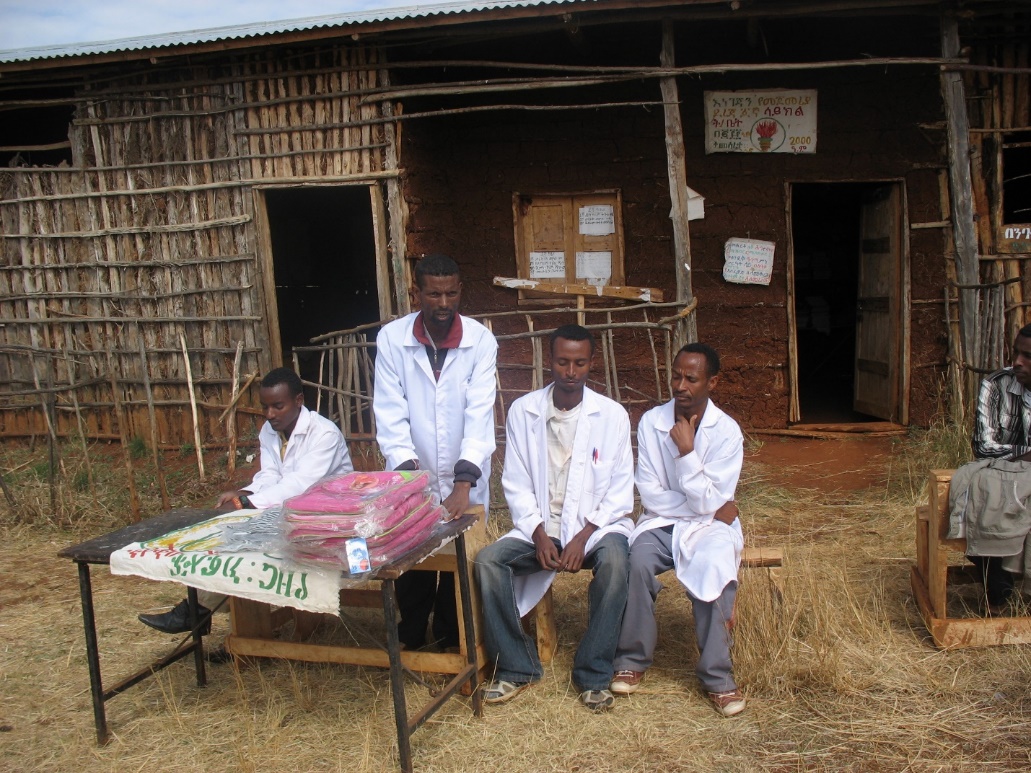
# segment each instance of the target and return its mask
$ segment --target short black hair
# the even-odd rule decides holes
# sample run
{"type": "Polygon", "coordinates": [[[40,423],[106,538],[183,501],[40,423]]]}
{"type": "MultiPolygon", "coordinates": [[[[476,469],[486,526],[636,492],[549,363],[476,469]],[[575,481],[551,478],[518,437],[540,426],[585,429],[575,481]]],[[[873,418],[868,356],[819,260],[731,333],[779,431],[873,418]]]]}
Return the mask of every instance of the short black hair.
{"type": "Polygon", "coordinates": [[[303,393],[303,384],[298,374],[291,369],[284,367],[279,367],[268,372],[262,379],[260,383],[261,388],[273,388],[282,384],[286,384],[292,396],[295,396],[303,393]]]}
{"type": "Polygon", "coordinates": [[[1017,337],[1022,337],[1031,338],[1031,322],[1023,327],[1018,331],[1017,337]]]}
{"type": "Polygon", "coordinates": [[[590,345],[590,351],[593,356],[595,345],[594,337],[590,330],[580,325],[574,324],[567,324],[556,328],[551,334],[549,338],[549,351],[554,354],[555,343],[557,339],[561,338],[574,341],[588,341],[590,345]]]}
{"type": "Polygon", "coordinates": [[[457,263],[449,256],[442,254],[431,254],[424,257],[415,264],[415,277],[416,285],[421,289],[424,285],[423,278],[427,276],[447,277],[452,276],[459,276],[460,272],[457,263]]]}
{"type": "Polygon", "coordinates": [[[692,353],[701,354],[705,357],[706,363],[707,376],[711,378],[720,372],[720,359],[719,355],[714,348],[706,344],[698,342],[694,342],[685,345],[679,350],[678,355],[688,353],[692,353]]]}

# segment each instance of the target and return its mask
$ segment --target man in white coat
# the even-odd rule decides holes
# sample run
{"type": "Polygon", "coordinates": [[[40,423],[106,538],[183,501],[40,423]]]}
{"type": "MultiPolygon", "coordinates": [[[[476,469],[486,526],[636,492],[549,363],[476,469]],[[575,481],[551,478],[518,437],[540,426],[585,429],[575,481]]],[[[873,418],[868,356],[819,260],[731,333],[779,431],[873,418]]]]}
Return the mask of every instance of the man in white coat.
{"type": "Polygon", "coordinates": [[[743,437],[737,423],[711,402],[710,393],[717,383],[720,366],[718,354],[706,344],[694,343],[683,346],[673,363],[671,378],[672,400],[645,413],[638,426],[638,463],[636,482],[644,510],[631,537],[629,594],[614,662],[616,674],[610,689],[619,695],[636,692],[647,668],[652,664],[657,637],[654,602],[662,586],[656,576],[673,568],[692,602],[699,655],[695,674],[718,712],[729,717],[744,711],[745,701],[732,676],[730,636],[743,538],[734,498],[743,460],[743,437]]]}
{"type": "MultiPolygon", "coordinates": [[[[415,269],[416,286],[411,289],[412,304],[420,310],[385,325],[378,335],[373,405],[376,420],[378,444],[389,470],[428,470],[433,494],[453,518],[461,515],[471,504],[488,508],[491,457],[496,447],[493,410],[495,401],[497,342],[489,329],[474,320],[458,314],[462,288],[457,264],[447,256],[433,254],[420,260],[415,269]]],[[[396,583],[401,618],[398,628],[399,639],[408,650],[424,646],[429,616],[433,613],[433,638],[441,648],[458,645],[458,623],[452,574],[423,571],[405,573],[396,583]]]]}
{"type": "Polygon", "coordinates": [[[507,417],[505,462],[502,483],[515,529],[479,553],[474,566],[483,601],[484,641],[488,659],[496,664],[494,679],[485,689],[484,699],[488,704],[505,702],[542,677],[543,671],[534,642],[523,630],[520,621],[543,596],[558,572],[591,569],[594,575],[589,586],[589,621],[574,660],[573,677],[585,706],[596,711],[610,707],[614,700],[608,688],[613,673],[612,660],[627,593],[628,537],[634,524],[628,516],[633,510],[633,468],[629,416],[620,405],[586,387],[595,344],[589,330],[573,324],[558,328],[551,336],[552,385],[523,396],[512,404],[507,417]]]}
{"type": "MultiPolygon", "coordinates": [[[[259,397],[266,419],[259,433],[260,468],[249,485],[243,489],[223,492],[217,502],[220,510],[263,509],[279,505],[287,499],[302,493],[321,478],[351,472],[353,468],[346,442],[338,425],[304,407],[303,383],[293,370],[281,367],[269,371],[260,382],[259,397]]],[[[139,620],[149,626],[166,633],[179,633],[191,630],[188,620],[188,603],[185,599],[169,612],[155,615],[141,614],[139,620]]],[[[198,592],[200,620],[205,634],[209,631],[211,610],[224,606],[226,596],[202,590],[198,592]]],[[[215,650],[208,659],[224,660],[224,650],[215,650]]]]}

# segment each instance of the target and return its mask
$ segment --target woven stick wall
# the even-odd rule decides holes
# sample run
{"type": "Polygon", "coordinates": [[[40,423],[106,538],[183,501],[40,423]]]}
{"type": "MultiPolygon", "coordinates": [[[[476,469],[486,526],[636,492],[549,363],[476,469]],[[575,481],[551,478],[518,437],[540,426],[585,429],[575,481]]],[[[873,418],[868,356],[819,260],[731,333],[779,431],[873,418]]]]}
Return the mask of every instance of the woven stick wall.
{"type": "MultiPolygon", "coordinates": [[[[518,396],[552,383],[548,367],[548,336],[559,325],[576,322],[592,330],[596,342],[590,387],[623,404],[637,418],[644,411],[669,399],[668,376],[673,357],[672,344],[675,323],[694,308],[676,302],[637,304],[617,307],[557,308],[469,315],[491,328],[499,342],[497,374],[498,388],[495,411],[496,436],[502,445],[507,408],[518,396]]],[[[316,389],[318,410],[338,423],[347,438],[358,469],[383,469],[375,441],[376,429],[373,411],[375,338],[384,321],[329,333],[312,340],[312,346],[294,347],[294,354],[317,353],[320,362],[318,382],[306,382],[316,389]]]]}
{"type": "Polygon", "coordinates": [[[0,172],[0,436],[42,434],[47,431],[38,398],[31,394],[37,383],[53,383],[58,397],[57,434],[76,433],[67,390],[74,383],[87,434],[96,437],[118,437],[108,370],[113,370],[127,417],[129,436],[146,435],[145,374],[153,387],[161,443],[193,442],[187,357],[200,410],[201,437],[205,441],[226,437],[217,417],[230,398],[235,347],[243,342],[242,374],[265,371],[271,364],[266,294],[275,286],[261,260],[254,188],[261,185],[333,182],[388,175],[396,160],[392,129],[378,121],[388,108],[357,104],[361,94],[389,83],[374,51],[337,47],[296,55],[277,53],[220,58],[217,64],[139,66],[138,71],[94,71],[75,87],[71,167],[6,169],[0,172]]]}

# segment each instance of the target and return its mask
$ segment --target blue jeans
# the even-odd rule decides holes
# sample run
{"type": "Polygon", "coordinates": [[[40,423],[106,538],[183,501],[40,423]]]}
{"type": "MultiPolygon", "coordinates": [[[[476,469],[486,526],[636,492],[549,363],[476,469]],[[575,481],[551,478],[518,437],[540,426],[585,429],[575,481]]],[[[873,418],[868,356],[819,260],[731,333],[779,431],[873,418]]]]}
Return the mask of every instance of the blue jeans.
{"type": "MultiPolygon", "coordinates": [[[[539,680],[544,674],[535,643],[522,628],[515,595],[514,578],[543,571],[538,562],[534,545],[515,538],[502,538],[479,552],[473,565],[481,594],[484,625],[483,635],[488,658],[496,664],[495,679],[520,684],[539,680]]],[[[580,691],[608,689],[613,675],[612,664],[627,596],[629,561],[628,539],[621,534],[611,533],[604,536],[584,558],[583,567],[592,570],[593,576],[589,588],[589,614],[588,625],[574,659],[573,678],[580,691]]]]}

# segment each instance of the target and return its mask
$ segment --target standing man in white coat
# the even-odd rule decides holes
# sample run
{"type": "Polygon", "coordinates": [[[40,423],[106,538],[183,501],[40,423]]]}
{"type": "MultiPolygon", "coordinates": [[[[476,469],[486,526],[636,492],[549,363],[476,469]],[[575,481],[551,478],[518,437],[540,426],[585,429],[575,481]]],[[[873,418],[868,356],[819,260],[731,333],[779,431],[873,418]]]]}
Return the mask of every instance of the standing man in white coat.
{"type": "Polygon", "coordinates": [[[662,586],[656,576],[673,568],[692,602],[699,655],[695,674],[718,712],[729,717],[744,711],[745,701],[732,676],[730,636],[743,538],[734,498],[743,460],[743,437],[737,423],[711,402],[710,393],[717,383],[720,364],[717,352],[701,342],[684,345],[673,362],[671,378],[672,400],[645,413],[638,426],[638,464],[636,481],[644,510],[631,537],[629,594],[614,663],[616,674],[610,690],[621,695],[635,692],[652,661],[657,639],[654,602],[662,586]]]}
{"type": "Polygon", "coordinates": [[[629,418],[622,406],[586,387],[595,343],[590,331],[577,325],[563,325],[551,336],[552,385],[518,398],[508,411],[506,456],[502,482],[515,529],[479,553],[474,566],[483,601],[484,639],[488,659],[496,664],[494,679],[484,690],[486,703],[504,703],[544,675],[535,644],[521,627],[520,619],[538,603],[558,572],[591,569],[594,575],[589,586],[589,621],[574,660],[573,677],[585,706],[596,711],[610,707],[615,700],[608,688],[613,674],[612,661],[627,595],[628,537],[633,526],[633,467],[629,418]]]}
{"type": "MultiPolygon", "coordinates": [[[[453,518],[462,514],[471,504],[488,508],[491,457],[496,447],[493,410],[495,401],[497,341],[489,330],[473,319],[459,315],[462,287],[457,264],[445,255],[429,255],[415,265],[416,286],[411,289],[412,304],[420,310],[385,325],[378,335],[373,404],[377,427],[377,442],[390,470],[428,470],[433,494],[453,518]]],[[[434,642],[445,648],[459,645],[453,574],[420,571],[405,573],[396,583],[401,620],[398,627],[399,639],[408,650],[424,646],[427,626],[432,610],[434,642]]]]}

